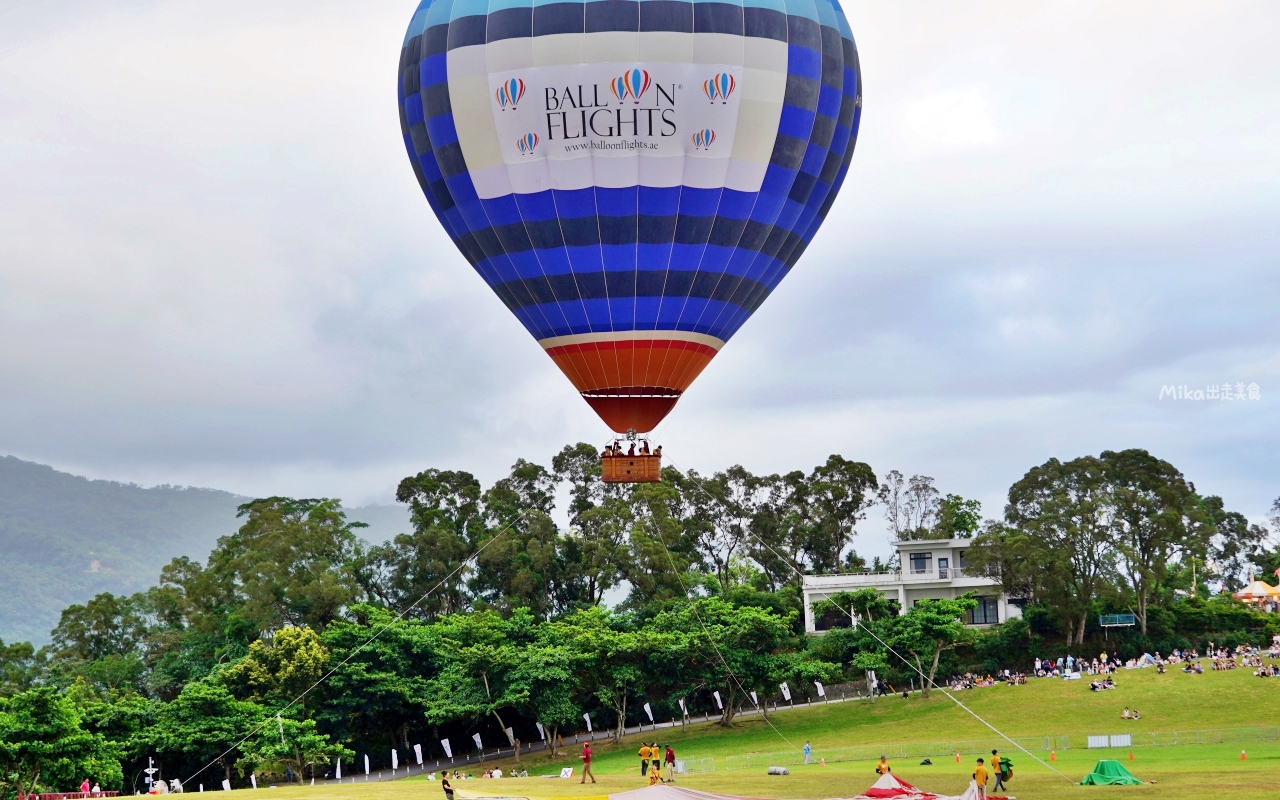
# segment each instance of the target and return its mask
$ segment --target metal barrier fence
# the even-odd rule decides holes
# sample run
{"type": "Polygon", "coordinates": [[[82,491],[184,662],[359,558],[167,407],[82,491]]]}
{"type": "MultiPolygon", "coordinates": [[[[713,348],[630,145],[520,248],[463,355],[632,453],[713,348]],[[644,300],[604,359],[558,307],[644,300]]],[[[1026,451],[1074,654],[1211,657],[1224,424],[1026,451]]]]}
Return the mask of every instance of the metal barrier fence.
{"type": "Polygon", "coordinates": [[[1235,743],[1280,740],[1280,727],[1264,727],[1141,733],[1131,733],[1133,746],[1167,746],[1201,744],[1235,743]]]}

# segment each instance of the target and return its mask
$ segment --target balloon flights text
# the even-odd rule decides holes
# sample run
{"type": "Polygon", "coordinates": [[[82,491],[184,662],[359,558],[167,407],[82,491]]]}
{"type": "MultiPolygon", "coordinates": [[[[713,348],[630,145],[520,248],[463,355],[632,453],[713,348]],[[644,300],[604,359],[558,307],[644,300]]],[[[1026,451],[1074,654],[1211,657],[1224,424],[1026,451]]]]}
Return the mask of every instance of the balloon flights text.
{"type": "Polygon", "coordinates": [[[600,156],[642,154],[657,156],[696,154],[716,157],[731,153],[738,112],[739,67],[698,64],[672,64],[651,70],[619,64],[578,64],[491,75],[491,104],[505,160],[518,161],[534,156],[553,158],[590,154],[600,156]]]}

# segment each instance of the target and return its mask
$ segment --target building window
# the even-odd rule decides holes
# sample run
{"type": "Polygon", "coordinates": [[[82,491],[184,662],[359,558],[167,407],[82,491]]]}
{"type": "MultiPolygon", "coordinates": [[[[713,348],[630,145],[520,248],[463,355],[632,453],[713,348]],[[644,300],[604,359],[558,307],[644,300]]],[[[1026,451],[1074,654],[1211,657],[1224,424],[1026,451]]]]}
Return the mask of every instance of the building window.
{"type": "Polygon", "coordinates": [[[814,631],[825,631],[835,629],[852,627],[852,619],[850,615],[839,610],[829,610],[821,614],[815,614],[814,623],[814,631]]]}
{"type": "Polygon", "coordinates": [[[998,599],[994,597],[986,597],[980,596],[975,598],[978,605],[968,612],[968,624],[999,624],[998,605],[998,599]]]}
{"type": "Polygon", "coordinates": [[[932,553],[912,553],[910,556],[910,572],[913,574],[922,574],[932,572],[932,553]]]}
{"type": "Polygon", "coordinates": [[[967,551],[963,550],[959,550],[957,554],[958,558],[958,564],[959,568],[963,569],[967,568],[967,562],[966,555],[967,551]]]}

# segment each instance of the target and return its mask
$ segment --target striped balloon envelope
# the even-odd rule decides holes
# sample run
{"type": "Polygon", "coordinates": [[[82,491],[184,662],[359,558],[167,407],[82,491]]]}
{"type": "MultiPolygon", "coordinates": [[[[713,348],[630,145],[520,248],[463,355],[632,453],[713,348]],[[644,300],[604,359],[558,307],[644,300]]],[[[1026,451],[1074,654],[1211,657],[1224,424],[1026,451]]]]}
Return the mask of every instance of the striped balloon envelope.
{"type": "Polygon", "coordinates": [[[411,20],[400,57],[399,92],[402,131],[414,171],[433,211],[469,262],[614,432],[650,432],[670,411],[683,393],[793,267],[823,221],[847,173],[860,120],[861,74],[850,28],[836,0],[744,0],[738,3],[667,0],[599,0],[583,3],[518,0],[423,0],[411,20]]]}

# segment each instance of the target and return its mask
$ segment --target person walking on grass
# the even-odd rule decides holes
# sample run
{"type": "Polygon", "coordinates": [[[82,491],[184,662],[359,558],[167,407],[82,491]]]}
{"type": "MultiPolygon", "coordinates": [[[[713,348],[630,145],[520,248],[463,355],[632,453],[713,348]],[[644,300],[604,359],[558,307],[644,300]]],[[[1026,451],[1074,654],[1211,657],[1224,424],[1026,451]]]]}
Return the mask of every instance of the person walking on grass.
{"type": "Polygon", "coordinates": [[[587,778],[590,777],[593,784],[597,782],[591,770],[592,751],[589,742],[584,744],[582,753],[580,757],[583,763],[583,775],[580,783],[585,783],[587,778]]]}
{"type": "Polygon", "coordinates": [[[447,771],[442,774],[441,784],[446,800],[454,800],[455,797],[453,788],[449,780],[449,774],[447,771]]]}
{"type": "Polygon", "coordinates": [[[984,762],[984,758],[977,758],[976,767],[972,776],[975,783],[980,800],[985,800],[986,796],[986,784],[989,778],[989,774],[984,762]]]}
{"type": "Polygon", "coordinates": [[[995,781],[992,787],[992,792],[997,792],[1005,788],[1003,781],[1006,777],[1003,770],[1002,761],[997,750],[992,750],[991,759],[991,768],[995,777],[995,781]]]}
{"type": "Polygon", "coordinates": [[[812,748],[810,742],[806,741],[803,747],[804,761],[805,764],[812,764],[812,748]]]}
{"type": "Polygon", "coordinates": [[[669,781],[674,782],[674,770],[675,756],[673,748],[668,744],[665,751],[665,760],[669,781]]]}

